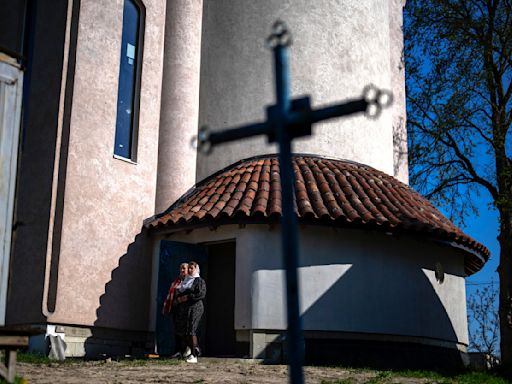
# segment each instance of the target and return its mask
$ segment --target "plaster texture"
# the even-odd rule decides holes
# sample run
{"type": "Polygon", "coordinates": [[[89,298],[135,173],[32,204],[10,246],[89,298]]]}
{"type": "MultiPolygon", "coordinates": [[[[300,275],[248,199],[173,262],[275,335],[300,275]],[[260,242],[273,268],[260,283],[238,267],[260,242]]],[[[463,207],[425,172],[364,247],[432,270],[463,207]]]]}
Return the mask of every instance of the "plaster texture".
{"type": "Polygon", "coordinates": [[[58,281],[55,310],[48,310],[48,322],[63,324],[92,325],[122,329],[147,329],[147,296],[143,293],[149,290],[151,265],[145,255],[147,242],[145,234],[140,232],[142,220],[154,213],[157,160],[158,126],[160,107],[165,15],[165,0],[144,1],[146,12],[142,69],[137,157],[137,164],[113,158],[116,118],[123,7],[123,1],[107,2],[96,0],[81,0],[76,52],[76,69],[69,139],[58,271],[58,281]]]}
{"type": "Polygon", "coordinates": [[[163,77],[158,160],[158,171],[156,205],[156,214],[166,209],[195,183],[196,151],[191,144],[192,137],[197,134],[199,107],[199,91],[201,47],[202,0],[167,0],[167,10],[165,40],[164,73],[163,77]]]}
{"type": "MultiPolygon", "coordinates": [[[[311,226],[301,226],[299,271],[300,289],[300,306],[304,330],[402,336],[468,345],[463,254],[457,249],[441,246],[429,241],[405,236],[396,237],[374,232],[311,226]],[[434,272],[436,262],[441,262],[445,272],[445,278],[442,284],[437,281],[434,272]]],[[[285,287],[279,230],[271,230],[265,225],[248,225],[243,229],[233,226],[223,226],[214,231],[199,229],[187,234],[182,232],[171,235],[167,240],[195,243],[224,240],[236,238],[235,330],[286,330],[285,287]]]]}
{"type": "MultiPolygon", "coordinates": [[[[275,0],[255,1],[204,0],[199,124],[217,129],[265,119],[264,107],[274,102],[274,88],[272,54],[265,46],[265,40],[270,33],[272,24],[278,19],[285,20],[294,39],[290,51],[291,75],[291,91],[294,97],[310,94],[313,106],[336,103],[347,99],[361,97],[364,86],[371,83],[386,89],[393,89],[391,64],[396,60],[390,57],[400,49],[391,48],[393,44],[399,44],[390,33],[390,23],[396,21],[390,16],[401,11],[401,5],[378,0],[347,1],[333,0],[310,1],[302,0],[275,0]]],[[[389,108],[375,121],[361,115],[315,125],[312,137],[296,140],[293,151],[347,159],[370,165],[391,175],[404,173],[394,169],[393,112],[389,108]]],[[[198,155],[198,180],[240,159],[259,154],[277,152],[276,146],[268,146],[263,137],[216,147],[210,156],[198,155]]]]}

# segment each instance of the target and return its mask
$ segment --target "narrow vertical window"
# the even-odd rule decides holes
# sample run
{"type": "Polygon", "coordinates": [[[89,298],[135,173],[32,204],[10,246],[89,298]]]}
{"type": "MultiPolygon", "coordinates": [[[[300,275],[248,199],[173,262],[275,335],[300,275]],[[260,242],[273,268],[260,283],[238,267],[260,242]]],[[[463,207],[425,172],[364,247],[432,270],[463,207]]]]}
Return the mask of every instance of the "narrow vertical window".
{"type": "Polygon", "coordinates": [[[116,127],[115,143],[114,154],[121,157],[135,161],[136,157],[137,134],[139,111],[140,78],[142,57],[142,46],[144,23],[144,9],[142,5],[133,0],[124,0],[121,54],[118,91],[116,127]]]}

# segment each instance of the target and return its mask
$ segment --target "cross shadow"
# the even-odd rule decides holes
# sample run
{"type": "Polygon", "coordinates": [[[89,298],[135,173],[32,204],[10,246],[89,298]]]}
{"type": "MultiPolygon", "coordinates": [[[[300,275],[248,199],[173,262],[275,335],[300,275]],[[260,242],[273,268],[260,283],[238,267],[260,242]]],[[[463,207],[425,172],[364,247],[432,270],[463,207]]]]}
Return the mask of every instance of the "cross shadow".
{"type": "MultiPolygon", "coordinates": [[[[327,254],[314,253],[314,245],[303,241],[304,248],[299,262],[301,269],[300,277],[301,285],[307,292],[301,294],[302,315],[305,343],[305,360],[307,364],[324,365],[340,364],[350,366],[383,368],[432,369],[444,370],[463,366],[463,357],[458,349],[461,337],[457,334],[453,321],[462,321],[448,306],[453,298],[460,299],[456,292],[452,299],[446,289],[453,286],[442,286],[426,274],[433,274],[433,260],[440,258],[444,260],[447,280],[464,277],[457,260],[463,257],[456,251],[451,251],[420,239],[414,240],[405,236],[399,239],[381,234],[363,234],[350,231],[339,236],[351,239],[346,248],[327,254]],[[440,299],[442,290],[447,298],[440,299]]],[[[280,272],[281,262],[277,258],[265,264],[265,271],[259,271],[263,282],[273,283],[281,279],[284,286],[284,275],[280,272]]],[[[286,349],[281,345],[282,337],[274,343],[268,344],[262,356],[269,362],[286,361],[286,349]]],[[[285,298],[276,298],[275,306],[284,308],[285,298]]]]}

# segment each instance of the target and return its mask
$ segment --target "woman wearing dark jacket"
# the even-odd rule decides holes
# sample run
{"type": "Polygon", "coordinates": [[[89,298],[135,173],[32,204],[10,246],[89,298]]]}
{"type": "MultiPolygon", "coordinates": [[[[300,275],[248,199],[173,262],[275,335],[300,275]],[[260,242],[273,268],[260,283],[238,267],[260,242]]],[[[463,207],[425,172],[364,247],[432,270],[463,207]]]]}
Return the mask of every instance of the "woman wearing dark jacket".
{"type": "Polygon", "coordinates": [[[182,290],[178,294],[176,298],[177,302],[183,305],[184,309],[183,323],[178,327],[183,330],[184,335],[188,342],[188,347],[185,356],[186,361],[192,363],[197,363],[197,357],[201,354],[198,346],[197,331],[199,324],[204,312],[203,300],[206,294],[206,283],[200,276],[200,270],[199,266],[196,262],[192,261],[188,263],[188,276],[182,284],[182,290]]]}

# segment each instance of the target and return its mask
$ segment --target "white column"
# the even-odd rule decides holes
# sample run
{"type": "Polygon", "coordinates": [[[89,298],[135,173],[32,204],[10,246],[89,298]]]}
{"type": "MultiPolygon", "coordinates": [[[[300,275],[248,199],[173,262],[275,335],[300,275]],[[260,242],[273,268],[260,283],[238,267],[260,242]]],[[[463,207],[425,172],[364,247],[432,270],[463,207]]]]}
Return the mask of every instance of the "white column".
{"type": "Polygon", "coordinates": [[[191,145],[192,137],[197,133],[199,106],[199,92],[202,14],[203,0],[167,0],[164,64],[159,140],[158,171],[156,197],[156,213],[160,212],[166,209],[195,183],[196,165],[196,152],[191,145]]]}

